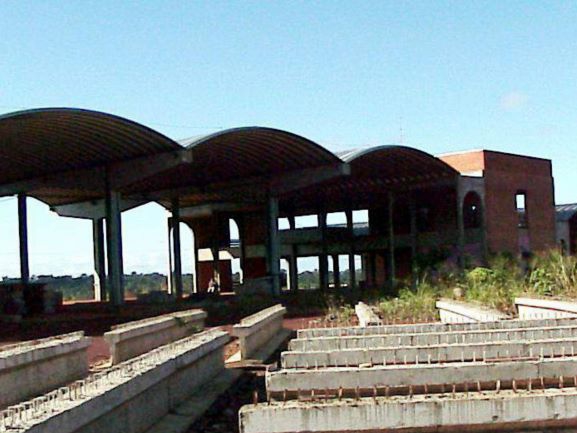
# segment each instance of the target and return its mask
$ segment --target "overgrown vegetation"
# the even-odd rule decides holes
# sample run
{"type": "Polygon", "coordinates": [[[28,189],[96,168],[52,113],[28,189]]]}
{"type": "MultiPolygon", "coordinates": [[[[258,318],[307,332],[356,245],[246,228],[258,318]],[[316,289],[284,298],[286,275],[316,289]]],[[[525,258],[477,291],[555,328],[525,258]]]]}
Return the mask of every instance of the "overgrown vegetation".
{"type": "MultiPolygon", "coordinates": [[[[490,258],[486,267],[469,267],[462,271],[453,266],[443,266],[439,264],[444,254],[431,254],[420,262],[419,281],[416,288],[412,288],[409,281],[399,281],[398,296],[384,296],[381,291],[362,292],[360,298],[374,307],[386,322],[419,322],[437,320],[436,300],[440,298],[450,298],[476,303],[508,313],[514,313],[514,298],[520,296],[543,297],[555,297],[567,299],[577,299],[577,258],[570,256],[564,256],[557,249],[531,257],[521,262],[510,255],[496,255],[490,258]]],[[[333,306],[326,313],[337,318],[347,314],[351,308],[350,304],[345,303],[339,307],[333,306]]]]}

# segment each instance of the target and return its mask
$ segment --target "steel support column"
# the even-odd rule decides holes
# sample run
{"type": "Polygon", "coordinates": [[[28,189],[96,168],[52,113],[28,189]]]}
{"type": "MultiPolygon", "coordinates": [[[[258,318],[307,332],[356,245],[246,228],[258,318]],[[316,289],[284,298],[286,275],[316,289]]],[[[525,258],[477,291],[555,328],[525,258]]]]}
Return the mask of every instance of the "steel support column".
{"type": "Polygon", "coordinates": [[[20,270],[20,275],[22,283],[27,284],[29,281],[30,276],[29,265],[28,232],[27,215],[27,198],[25,194],[19,194],[17,199],[18,203],[19,240],[20,270]]]}
{"type": "Polygon", "coordinates": [[[107,184],[106,199],[106,237],[108,270],[108,280],[107,284],[110,296],[110,300],[113,305],[120,305],[124,303],[124,286],[123,263],[122,232],[121,215],[119,203],[120,201],[120,193],[110,190],[107,184]]]}
{"type": "Polygon", "coordinates": [[[347,221],[347,228],[349,235],[349,243],[350,241],[348,258],[349,272],[349,289],[353,290],[357,288],[356,280],[355,259],[354,237],[354,233],[353,214],[352,209],[347,209],[345,213],[347,221]]]}
{"type": "Polygon", "coordinates": [[[339,256],[340,255],[336,254],[332,256],[333,264],[333,269],[334,285],[335,289],[340,289],[341,285],[340,280],[340,271],[339,256]]]}
{"type": "Polygon", "coordinates": [[[271,278],[272,285],[271,290],[274,295],[280,294],[280,241],[278,233],[278,217],[279,211],[278,198],[270,197],[268,201],[267,212],[267,267],[268,273],[271,278]]]}
{"type": "Polygon", "coordinates": [[[318,225],[320,229],[321,235],[321,253],[319,256],[319,278],[320,288],[323,290],[328,290],[329,286],[328,263],[328,259],[326,242],[327,220],[327,216],[326,212],[322,211],[317,215],[318,221],[318,225]]]}
{"type": "Polygon", "coordinates": [[[387,208],[388,224],[388,247],[389,251],[388,258],[388,267],[387,271],[388,279],[388,288],[391,293],[394,291],[395,285],[396,276],[395,255],[395,244],[394,221],[394,197],[392,192],[388,192],[388,204],[387,208]]]}
{"type": "Polygon", "coordinates": [[[409,199],[410,232],[411,254],[411,277],[412,287],[416,288],[418,281],[418,271],[416,262],[416,258],[418,253],[418,230],[417,223],[416,206],[415,197],[413,192],[411,192],[409,199]]]}
{"type": "Polygon", "coordinates": [[[174,294],[177,299],[182,298],[183,294],[182,268],[181,251],[180,222],[180,206],[178,198],[173,198],[171,202],[172,214],[172,242],[173,252],[172,250],[174,265],[173,276],[172,280],[174,284],[173,288],[174,294]]]}
{"type": "Polygon", "coordinates": [[[105,248],[104,225],[104,219],[102,218],[92,219],[93,245],[93,253],[94,269],[93,273],[94,283],[94,299],[97,301],[105,301],[107,298],[106,265],[105,248]]]}

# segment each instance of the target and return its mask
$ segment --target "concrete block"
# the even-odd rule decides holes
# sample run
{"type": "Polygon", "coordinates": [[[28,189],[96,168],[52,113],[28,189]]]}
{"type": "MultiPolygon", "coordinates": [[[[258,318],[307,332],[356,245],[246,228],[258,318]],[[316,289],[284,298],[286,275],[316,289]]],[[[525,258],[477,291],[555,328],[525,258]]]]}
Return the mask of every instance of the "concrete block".
{"type": "Polygon", "coordinates": [[[428,333],[385,335],[351,336],[302,339],[293,339],[289,345],[289,350],[304,351],[316,351],[350,349],[367,349],[385,347],[420,346],[450,344],[462,344],[488,342],[556,339],[577,337],[577,322],[573,325],[541,328],[528,328],[463,331],[438,333],[428,333]]]}
{"type": "Polygon", "coordinates": [[[523,320],[515,319],[502,321],[449,324],[437,322],[413,324],[387,325],[364,327],[355,326],[351,327],[320,328],[300,329],[297,333],[297,338],[316,338],[361,335],[370,335],[430,333],[499,329],[527,328],[561,326],[577,324],[577,318],[564,318],[560,319],[550,318],[548,319],[527,319],[523,320]]]}
{"type": "Polygon", "coordinates": [[[441,322],[446,323],[464,323],[487,322],[491,322],[510,319],[507,315],[497,310],[491,309],[468,303],[452,300],[442,299],[436,302],[436,306],[439,311],[441,322]]]}
{"type": "Polygon", "coordinates": [[[104,338],[109,346],[113,365],[122,362],[174,341],[181,339],[204,329],[204,321],[207,316],[203,310],[188,310],[127,323],[115,326],[112,330],[104,334],[104,338]]]}
{"type": "Polygon", "coordinates": [[[544,299],[520,298],[516,298],[515,301],[519,316],[522,319],[564,318],[577,318],[577,302],[572,302],[544,299]]]}
{"type": "Polygon", "coordinates": [[[279,304],[242,319],[240,323],[233,326],[232,335],[238,337],[240,341],[241,359],[243,360],[248,359],[252,356],[263,346],[267,344],[282,328],[283,319],[286,312],[286,308],[279,304]]]}
{"type": "Polygon", "coordinates": [[[362,364],[373,365],[394,363],[399,364],[451,362],[479,360],[516,358],[540,356],[560,356],[577,354],[577,339],[556,339],[552,340],[518,341],[506,341],[483,343],[443,345],[390,347],[365,349],[351,349],[303,352],[295,351],[289,351],[281,353],[281,364],[283,368],[314,368],[332,366],[358,366],[362,364]]]}
{"type": "Polygon", "coordinates": [[[90,338],[84,337],[84,332],[67,334],[5,346],[0,349],[0,409],[46,392],[86,376],[89,368],[87,356],[87,350],[90,345],[90,338]]]}
{"type": "Polygon", "coordinates": [[[366,304],[360,301],[355,307],[355,312],[357,316],[360,326],[364,327],[368,326],[372,326],[381,325],[382,322],[378,315],[374,313],[374,311],[366,304]]]}

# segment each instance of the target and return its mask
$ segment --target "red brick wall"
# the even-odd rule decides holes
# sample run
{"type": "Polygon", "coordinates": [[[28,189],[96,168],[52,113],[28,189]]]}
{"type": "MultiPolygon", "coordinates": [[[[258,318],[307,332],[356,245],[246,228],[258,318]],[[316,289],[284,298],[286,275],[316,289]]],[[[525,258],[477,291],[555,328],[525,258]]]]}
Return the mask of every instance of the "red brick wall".
{"type": "Polygon", "coordinates": [[[518,252],[518,216],[516,211],[515,196],[517,192],[526,192],[526,203],[531,251],[537,251],[544,250],[555,246],[555,218],[551,161],[487,151],[485,155],[485,180],[487,223],[487,240],[490,251],[501,251],[518,252]]]}
{"type": "Polygon", "coordinates": [[[483,170],[485,169],[485,165],[484,150],[469,152],[443,155],[438,158],[447,163],[461,173],[468,172],[483,170]]]}

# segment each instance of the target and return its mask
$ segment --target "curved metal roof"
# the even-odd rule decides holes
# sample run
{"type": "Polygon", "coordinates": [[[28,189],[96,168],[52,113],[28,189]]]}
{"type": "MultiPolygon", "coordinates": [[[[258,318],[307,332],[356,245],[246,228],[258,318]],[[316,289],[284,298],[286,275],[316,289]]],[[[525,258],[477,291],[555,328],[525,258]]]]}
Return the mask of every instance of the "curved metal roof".
{"type": "Polygon", "coordinates": [[[44,108],[17,112],[0,116],[0,185],[75,169],[88,168],[111,162],[116,162],[181,149],[175,141],[145,126],[124,118],[102,112],[73,108],[44,108]]]}
{"type": "Polygon", "coordinates": [[[342,160],[350,164],[353,177],[372,177],[388,183],[423,181],[423,180],[454,176],[459,173],[447,163],[432,155],[412,147],[396,145],[385,145],[368,148],[358,149],[338,154],[342,160]]]}
{"type": "Polygon", "coordinates": [[[351,169],[350,176],[339,178],[324,184],[320,187],[310,188],[297,193],[286,201],[287,205],[307,207],[320,203],[329,203],[335,207],[343,206],[352,202],[370,203],[373,199],[377,199],[379,194],[392,190],[400,190],[418,186],[436,185],[446,179],[454,179],[459,173],[446,163],[430,154],[411,147],[396,145],[385,145],[358,149],[337,153],[338,157],[344,162],[349,164],[351,169]]]}
{"type": "MultiPolygon", "coordinates": [[[[341,160],[331,152],[318,144],[306,138],[286,131],[264,127],[244,127],[220,131],[209,135],[180,141],[181,144],[192,150],[192,163],[186,166],[178,167],[159,176],[152,177],[133,186],[131,192],[162,190],[191,187],[203,188],[217,185],[230,186],[231,181],[249,182],[253,180],[261,180],[298,170],[334,164],[342,164],[341,160]]],[[[196,192],[188,195],[181,193],[181,200],[188,204],[192,204],[202,200],[196,192]]],[[[218,190],[209,194],[206,190],[201,193],[209,201],[219,200],[218,190]]]]}

